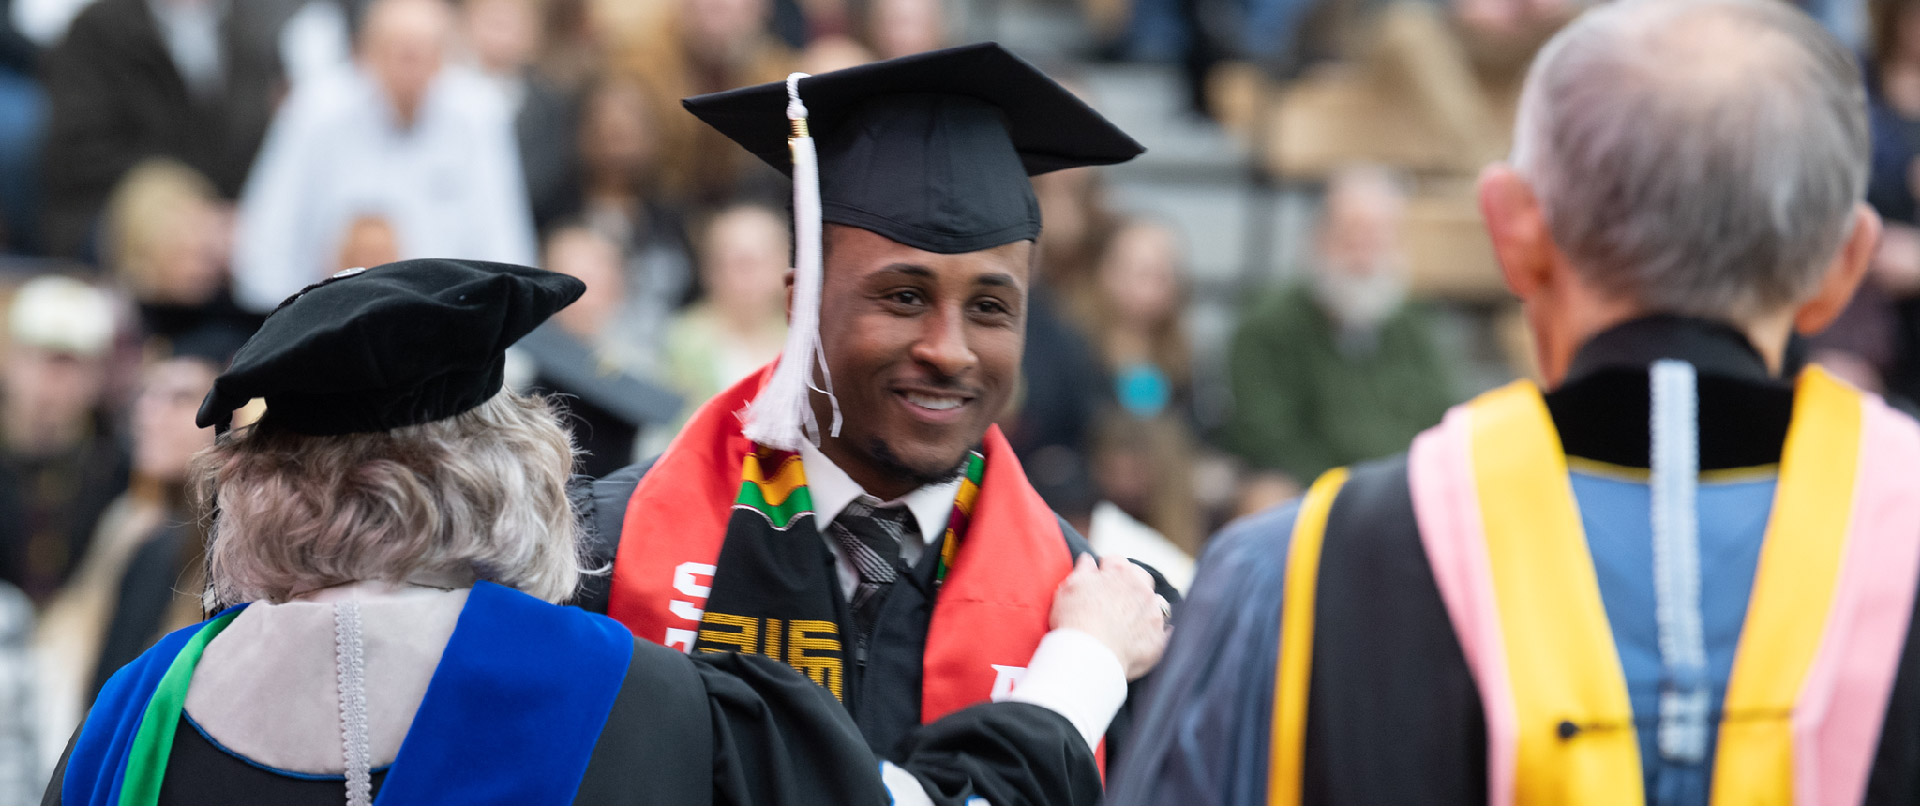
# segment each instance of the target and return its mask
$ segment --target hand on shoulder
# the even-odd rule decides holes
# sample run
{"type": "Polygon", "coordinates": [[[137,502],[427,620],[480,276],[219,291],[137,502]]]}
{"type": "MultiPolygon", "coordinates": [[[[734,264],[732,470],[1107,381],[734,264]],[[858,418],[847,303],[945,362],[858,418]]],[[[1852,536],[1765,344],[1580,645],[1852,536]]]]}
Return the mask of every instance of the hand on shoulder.
{"type": "Polygon", "coordinates": [[[1141,567],[1125,559],[1111,557],[1097,564],[1091,555],[1082,554],[1071,573],[1057,588],[1050,618],[1051,629],[1072,629],[1087,633],[1109,648],[1122,663],[1129,681],[1145,675],[1160,661],[1169,634],[1167,601],[1154,592],[1152,577],[1141,567]]]}

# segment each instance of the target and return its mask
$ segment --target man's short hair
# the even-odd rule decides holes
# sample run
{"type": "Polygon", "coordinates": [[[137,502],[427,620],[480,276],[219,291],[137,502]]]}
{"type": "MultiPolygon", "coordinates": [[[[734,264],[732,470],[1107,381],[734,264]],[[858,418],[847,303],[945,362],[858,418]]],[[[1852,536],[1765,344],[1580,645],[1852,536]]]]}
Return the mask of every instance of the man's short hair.
{"type": "Polygon", "coordinates": [[[1594,287],[1622,291],[1648,310],[1738,321],[1791,305],[1811,292],[1848,234],[1853,206],[1864,198],[1870,154],[1864,88],[1853,56],[1810,17],[1779,0],[1625,0],[1587,12],[1558,35],[1542,51],[1525,80],[1512,163],[1535,189],[1555,243],[1594,287]]]}

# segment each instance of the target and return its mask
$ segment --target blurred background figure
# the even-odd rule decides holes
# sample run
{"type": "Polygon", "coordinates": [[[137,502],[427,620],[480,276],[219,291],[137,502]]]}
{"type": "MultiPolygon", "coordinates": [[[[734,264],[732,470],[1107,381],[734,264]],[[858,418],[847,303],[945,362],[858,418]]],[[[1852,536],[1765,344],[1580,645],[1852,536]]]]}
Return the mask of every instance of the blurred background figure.
{"type": "MultiPolygon", "coordinates": [[[[1391,173],[1371,167],[1343,170],[1331,181],[1315,239],[1315,254],[1302,280],[1270,293],[1245,316],[1233,341],[1228,372],[1234,398],[1231,416],[1220,436],[1221,445],[1262,475],[1283,477],[1294,489],[1328,469],[1398,451],[1419,431],[1434,425],[1459,396],[1425,310],[1407,298],[1406,263],[1401,241],[1406,196],[1391,173]]],[[[1245,485],[1262,490],[1268,501],[1290,488],[1250,476],[1245,485]]]]}
{"type": "Polygon", "coordinates": [[[541,202],[557,197],[566,183],[572,155],[575,113],[570,96],[535,67],[547,35],[548,3],[543,0],[465,0],[460,5],[461,31],[474,68],[497,93],[512,117],[526,194],[537,212],[541,202]]]}
{"type": "Polygon", "coordinates": [[[661,181],[670,157],[664,150],[650,91],[639,81],[618,75],[604,77],[586,87],[578,136],[578,162],[570,183],[561,187],[561,196],[536,214],[545,228],[568,221],[589,227],[614,244],[623,270],[624,317],[611,326],[617,339],[643,352],[657,353],[670,315],[693,297],[695,284],[681,207],[665,194],[661,181]]]}
{"type": "Polygon", "coordinates": [[[1096,478],[1107,498],[1190,554],[1198,550],[1204,529],[1193,489],[1194,454],[1192,358],[1185,321],[1183,249],[1179,236],[1170,226],[1145,218],[1122,221],[1099,257],[1092,289],[1073,302],[1076,324],[1091,337],[1106,378],[1112,381],[1111,402],[1117,405],[1104,419],[1123,427],[1104,431],[1110,436],[1132,435],[1132,443],[1103,443],[1105,452],[1092,460],[1096,478]],[[1129,476],[1114,469],[1115,465],[1139,470],[1145,476],[1129,476]],[[1125,489],[1112,486],[1119,480],[1133,483],[1125,489]]]}
{"type": "Polygon", "coordinates": [[[567,407],[561,415],[581,452],[575,461],[580,473],[599,477],[632,463],[641,448],[642,432],[651,429],[662,433],[662,448],[684,403],[668,386],[659,382],[658,360],[649,347],[629,340],[621,325],[632,320],[627,278],[618,245],[591,228],[565,225],[549,233],[544,254],[545,268],[576,277],[588,286],[583,296],[516,344],[509,356],[509,382],[519,389],[564,396],[567,407]]]}
{"type": "Polygon", "coordinates": [[[235,292],[242,306],[263,313],[297,290],[338,270],[328,263],[353,217],[370,210],[382,212],[392,225],[401,257],[450,256],[530,264],[534,259],[534,238],[510,112],[497,94],[469,70],[444,64],[454,33],[454,11],[442,0],[377,0],[368,8],[358,34],[356,66],[297,86],[278,112],[241,205],[235,252],[235,292]]]}
{"type": "Polygon", "coordinates": [[[231,200],[240,193],[284,85],[277,38],[280,27],[305,0],[97,0],[79,12],[56,45],[46,52],[40,69],[50,107],[41,169],[43,205],[39,218],[44,252],[59,256],[93,258],[100,212],[120,178],[143,159],[158,156],[175,158],[205,175],[222,198],[231,200]]]}
{"type": "Polygon", "coordinates": [[[1098,167],[1078,167],[1036,176],[1032,179],[1044,223],[1036,250],[1027,316],[1027,339],[1022,361],[1022,386],[1002,426],[1035,487],[1055,509],[1085,532],[1100,500],[1090,464],[1099,416],[1111,405],[1112,383],[1089,336],[1076,320],[1075,314],[1095,309],[1076,303],[1095,294],[1096,263],[1119,219],[1106,202],[1098,167]]]}
{"type": "Polygon", "coordinates": [[[362,213],[352,218],[341,236],[334,266],[343,269],[359,267],[369,268],[399,260],[400,254],[398,237],[388,217],[373,213],[362,213]]]}
{"type": "Polygon", "coordinates": [[[946,21],[947,4],[939,0],[865,0],[864,27],[866,45],[875,59],[890,59],[949,46],[946,21]]]}
{"type": "Polygon", "coordinates": [[[115,325],[112,304],[104,292],[71,278],[51,276],[32,279],[18,290],[9,309],[4,390],[0,390],[0,441],[0,578],[19,587],[37,604],[44,604],[66,582],[85,555],[101,515],[129,478],[127,454],[114,439],[100,404],[115,325]]]}
{"type": "Polygon", "coordinates": [[[1199,538],[1184,537],[1177,543],[1161,526],[1194,533],[1201,524],[1195,507],[1192,456],[1194,449],[1189,435],[1163,421],[1149,421],[1124,413],[1105,414],[1095,435],[1090,465],[1097,500],[1091,507],[1083,533],[1097,555],[1135,559],[1152,566],[1183,591],[1192,578],[1199,538]]]}
{"type": "Polygon", "coordinates": [[[199,621],[205,546],[203,516],[195,514],[187,484],[188,465],[194,455],[214,442],[213,430],[195,427],[193,417],[216,377],[251,332],[211,325],[150,344],[152,358],[146,365],[130,419],[131,479],[103,513],[87,553],[68,583],[45,609],[34,643],[44,683],[41,712],[47,729],[72,729],[107,678],[166,633],[199,621]]]}
{"type": "Polygon", "coordinates": [[[1033,183],[1042,213],[1043,229],[1038,241],[1038,283],[1070,299],[1082,295],[1092,283],[1095,265],[1119,223],[1119,216],[1111,209],[1099,167],[1076,167],[1034,177],[1033,183]]]}
{"type": "Polygon", "coordinates": [[[1844,316],[1826,333],[1811,340],[1809,357],[1847,372],[1849,380],[1912,402],[1920,398],[1920,202],[1920,92],[1920,1],[1888,0],[1875,8],[1872,53],[1865,70],[1872,140],[1872,160],[1867,200],[1883,218],[1884,231],[1867,280],[1844,316]]]}
{"type": "Polygon", "coordinates": [[[678,99],[784,78],[794,65],[794,53],[769,31],[770,0],[668,0],[655,19],[620,32],[611,70],[641,80],[650,91],[650,104],[664,154],[672,158],[662,162],[664,188],[675,200],[709,211],[740,197],[779,203],[787,192],[780,175],[734,147],[726,138],[679,109],[678,99]]]}
{"type": "Polygon", "coordinates": [[[144,160],[127,173],[110,198],[106,209],[103,258],[112,278],[137,306],[141,336],[174,337],[203,328],[220,327],[248,334],[259,325],[259,318],[240,309],[232,298],[228,268],[231,245],[231,213],[204,175],[169,157],[144,160]]]}
{"type": "Polygon", "coordinates": [[[39,721],[39,684],[30,653],[30,642],[34,625],[34,606],[18,589],[7,583],[0,583],[0,803],[15,805],[33,804],[45,785],[44,772],[39,756],[42,725],[39,721]]]}
{"type": "Polygon", "coordinates": [[[786,278],[790,239],[786,217],[770,208],[752,203],[724,209],[707,226],[700,247],[700,276],[705,295],[675,316],[669,326],[665,346],[665,376],[692,407],[698,406],[779,356],[786,336],[786,278]]]}
{"type": "Polygon", "coordinates": [[[46,98],[35,78],[40,46],[20,31],[13,21],[12,0],[0,0],[0,256],[26,253],[37,247],[36,221],[38,217],[37,156],[41,148],[41,130],[46,114],[46,98]]]}

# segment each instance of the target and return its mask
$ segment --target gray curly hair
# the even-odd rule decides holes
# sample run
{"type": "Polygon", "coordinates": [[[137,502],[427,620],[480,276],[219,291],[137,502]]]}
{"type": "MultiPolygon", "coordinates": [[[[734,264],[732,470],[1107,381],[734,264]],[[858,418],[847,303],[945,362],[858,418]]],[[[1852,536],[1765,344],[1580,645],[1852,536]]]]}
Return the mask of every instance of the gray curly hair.
{"type": "Polygon", "coordinates": [[[280,602],[307,591],[355,581],[490,580],[556,603],[571,596],[582,570],[578,525],[565,492],[575,451],[552,403],[504,390],[480,406],[445,420],[382,432],[315,437],[277,428],[270,412],[260,423],[232,432],[196,459],[193,477],[197,495],[209,509],[218,504],[209,551],[208,608],[256,600],[280,602]]]}

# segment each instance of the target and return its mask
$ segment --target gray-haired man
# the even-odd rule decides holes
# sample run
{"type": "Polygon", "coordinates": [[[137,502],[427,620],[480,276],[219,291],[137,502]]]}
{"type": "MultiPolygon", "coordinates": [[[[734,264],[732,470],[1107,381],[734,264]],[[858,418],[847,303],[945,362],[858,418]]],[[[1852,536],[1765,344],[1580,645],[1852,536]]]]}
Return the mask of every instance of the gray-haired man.
{"type": "Polygon", "coordinates": [[[1117,774],[1116,799],[1125,802],[1492,803],[1913,803],[1920,793],[1920,642],[1910,638],[1920,559],[1920,425],[1814,368],[1788,376],[1783,357],[1790,333],[1822,330],[1851,297],[1881,227],[1863,203],[1869,143],[1861,81],[1850,54],[1801,12],[1769,0],[1631,0],[1589,11],[1544,49],[1527,80],[1512,163],[1488,167],[1479,182],[1482,208],[1509,287],[1523,300],[1548,391],[1521,381],[1457,407],[1403,456],[1326,474],[1302,500],[1231,526],[1213,545],[1181,614],[1131,759],[1117,774]]]}

